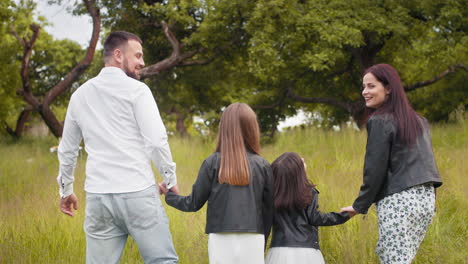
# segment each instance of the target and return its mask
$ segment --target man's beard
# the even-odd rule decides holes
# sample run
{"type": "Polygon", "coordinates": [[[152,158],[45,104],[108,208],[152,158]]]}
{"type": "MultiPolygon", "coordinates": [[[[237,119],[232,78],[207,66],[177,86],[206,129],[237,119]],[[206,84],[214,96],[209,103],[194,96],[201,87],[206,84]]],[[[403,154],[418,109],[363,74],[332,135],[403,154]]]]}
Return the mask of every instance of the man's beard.
{"type": "Polygon", "coordinates": [[[123,67],[123,69],[127,76],[128,76],[137,80],[140,80],[140,76],[135,73],[137,72],[133,72],[129,69],[128,64],[126,60],[124,60],[123,67]]]}

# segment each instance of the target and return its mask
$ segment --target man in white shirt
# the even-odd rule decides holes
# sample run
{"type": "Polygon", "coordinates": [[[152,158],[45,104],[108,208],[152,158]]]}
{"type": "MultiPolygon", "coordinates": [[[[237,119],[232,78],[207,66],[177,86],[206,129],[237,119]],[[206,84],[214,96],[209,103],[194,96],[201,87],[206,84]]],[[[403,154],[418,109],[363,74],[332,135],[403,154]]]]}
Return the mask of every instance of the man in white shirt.
{"type": "Polygon", "coordinates": [[[87,155],[85,188],[86,194],[86,208],[84,228],[86,235],[86,263],[118,263],[129,234],[133,237],[146,263],[178,263],[178,258],[174,248],[166,214],[161,204],[152,169],[152,160],[165,181],[161,185],[178,192],[175,169],[167,139],[167,135],[155,101],[148,86],[139,80],[139,72],[144,66],[142,47],[140,37],[122,30],[110,33],[104,44],[104,58],[105,66],[97,76],[84,83],[71,97],[67,111],[62,139],[58,149],[58,156],[60,163],[58,181],[60,188],[60,211],[72,217],[79,206],[73,190],[74,172],[80,143],[83,138],[87,155]]]}

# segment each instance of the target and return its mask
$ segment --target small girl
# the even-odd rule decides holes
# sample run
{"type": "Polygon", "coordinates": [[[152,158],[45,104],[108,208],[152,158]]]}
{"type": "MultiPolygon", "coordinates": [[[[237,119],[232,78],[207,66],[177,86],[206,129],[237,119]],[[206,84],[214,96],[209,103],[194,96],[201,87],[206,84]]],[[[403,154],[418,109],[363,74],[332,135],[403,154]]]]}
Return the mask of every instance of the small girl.
{"type": "Polygon", "coordinates": [[[274,183],[274,209],[273,232],[271,244],[266,259],[266,264],[279,264],[292,263],[296,264],[307,263],[325,263],[319,246],[318,235],[318,226],[329,226],[341,224],[350,219],[349,213],[321,213],[318,209],[318,192],[308,180],[306,174],[304,161],[296,152],[286,152],[276,159],[272,164],[274,183]]]}
{"type": "Polygon", "coordinates": [[[264,248],[270,231],[273,214],[273,179],[270,164],[259,155],[260,147],[260,140],[259,128],[255,113],[247,104],[235,103],[227,107],[221,117],[216,152],[209,156],[202,164],[191,194],[187,196],[182,196],[170,191],[166,193],[166,202],[171,206],[183,211],[190,212],[198,211],[208,201],[206,231],[208,238],[209,263],[256,264],[264,263],[264,248]]]}

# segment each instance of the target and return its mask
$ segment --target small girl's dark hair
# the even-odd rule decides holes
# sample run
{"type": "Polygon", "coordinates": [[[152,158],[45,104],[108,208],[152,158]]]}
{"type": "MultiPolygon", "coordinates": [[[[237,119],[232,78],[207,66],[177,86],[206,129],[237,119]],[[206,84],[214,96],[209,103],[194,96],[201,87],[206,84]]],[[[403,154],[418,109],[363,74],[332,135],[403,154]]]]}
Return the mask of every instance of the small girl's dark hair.
{"type": "Polygon", "coordinates": [[[276,159],[272,164],[274,183],[274,206],[276,210],[303,209],[312,202],[312,189],[314,186],[307,178],[304,164],[302,159],[296,152],[286,152],[276,159]]]}

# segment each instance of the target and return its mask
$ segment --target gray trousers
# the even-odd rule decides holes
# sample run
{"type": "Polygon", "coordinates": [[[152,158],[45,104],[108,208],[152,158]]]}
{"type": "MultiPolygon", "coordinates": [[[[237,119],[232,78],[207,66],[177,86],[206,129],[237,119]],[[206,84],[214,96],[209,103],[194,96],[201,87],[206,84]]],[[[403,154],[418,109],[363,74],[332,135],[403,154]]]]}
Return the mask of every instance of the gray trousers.
{"type": "Polygon", "coordinates": [[[178,258],[174,248],[169,228],[167,216],[159,198],[159,193],[154,185],[142,191],[128,193],[108,194],[104,194],[86,193],[86,211],[84,225],[84,230],[86,234],[86,263],[90,264],[97,263],[118,263],[129,235],[132,236],[138,247],[141,255],[146,263],[178,263],[178,258]]]}

